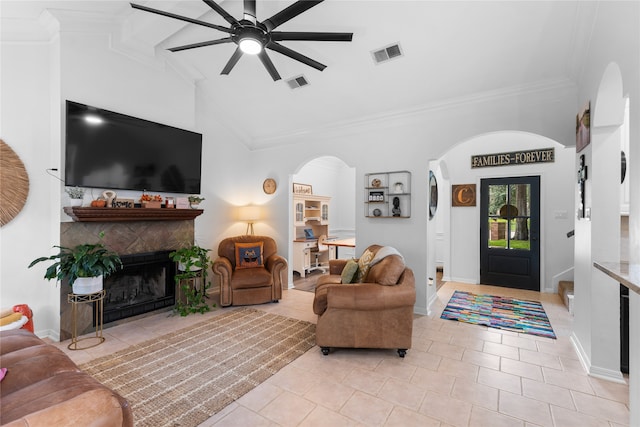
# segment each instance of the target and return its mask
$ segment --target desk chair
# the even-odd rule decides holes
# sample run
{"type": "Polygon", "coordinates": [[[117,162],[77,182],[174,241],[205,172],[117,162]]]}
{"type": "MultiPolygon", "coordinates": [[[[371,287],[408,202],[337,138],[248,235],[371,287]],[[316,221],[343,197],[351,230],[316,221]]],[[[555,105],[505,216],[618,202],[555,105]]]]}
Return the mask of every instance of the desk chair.
{"type": "Polygon", "coordinates": [[[319,261],[320,256],[324,253],[328,253],[330,247],[325,244],[326,240],[326,235],[320,235],[318,239],[317,246],[317,250],[312,253],[315,254],[315,264],[309,268],[309,272],[316,270],[321,270],[324,274],[326,271],[326,267],[322,266],[322,265],[319,261]]]}

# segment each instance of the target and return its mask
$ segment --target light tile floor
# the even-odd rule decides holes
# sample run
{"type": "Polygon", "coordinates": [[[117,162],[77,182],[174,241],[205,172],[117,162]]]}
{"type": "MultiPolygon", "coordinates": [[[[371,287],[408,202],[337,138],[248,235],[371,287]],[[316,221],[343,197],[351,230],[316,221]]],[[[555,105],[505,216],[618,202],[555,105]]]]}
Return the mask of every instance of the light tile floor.
{"type": "MultiPolygon", "coordinates": [[[[415,316],[412,347],[402,360],[394,350],[371,350],[337,349],[324,357],[316,346],[222,411],[203,423],[200,427],[245,426],[553,426],[561,427],[622,426],[629,424],[628,386],[590,377],[584,371],[571,345],[572,318],[558,296],[498,287],[470,285],[450,282],[440,288],[430,316],[415,316]],[[554,340],[439,319],[441,312],[455,289],[541,301],[559,339],[554,340]]],[[[105,329],[106,342],[92,349],[77,351],[65,350],[68,342],[58,343],[78,364],[202,320],[204,316],[170,317],[162,313],[105,329]]],[[[313,293],[293,289],[285,291],[281,303],[253,306],[258,309],[315,322],[316,318],[311,309],[313,293]]],[[[231,307],[203,315],[214,316],[231,307]]]]}

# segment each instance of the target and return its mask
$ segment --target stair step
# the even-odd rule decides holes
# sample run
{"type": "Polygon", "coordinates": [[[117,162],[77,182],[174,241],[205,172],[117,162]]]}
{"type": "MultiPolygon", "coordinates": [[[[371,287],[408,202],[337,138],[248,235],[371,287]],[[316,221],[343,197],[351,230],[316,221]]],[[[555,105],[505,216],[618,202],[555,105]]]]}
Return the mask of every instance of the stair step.
{"type": "Polygon", "coordinates": [[[558,293],[571,314],[573,314],[573,308],[574,286],[574,281],[560,281],[558,287],[558,293]]]}

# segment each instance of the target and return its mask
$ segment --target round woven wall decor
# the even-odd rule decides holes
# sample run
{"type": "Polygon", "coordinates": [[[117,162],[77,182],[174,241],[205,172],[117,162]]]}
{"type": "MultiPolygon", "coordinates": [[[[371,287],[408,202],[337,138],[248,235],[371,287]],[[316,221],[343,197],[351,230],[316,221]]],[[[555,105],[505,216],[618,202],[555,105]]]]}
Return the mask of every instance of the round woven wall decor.
{"type": "Polygon", "coordinates": [[[0,138],[0,226],[3,226],[12,220],[23,208],[27,198],[29,189],[29,180],[27,172],[22,162],[17,154],[0,138]]]}

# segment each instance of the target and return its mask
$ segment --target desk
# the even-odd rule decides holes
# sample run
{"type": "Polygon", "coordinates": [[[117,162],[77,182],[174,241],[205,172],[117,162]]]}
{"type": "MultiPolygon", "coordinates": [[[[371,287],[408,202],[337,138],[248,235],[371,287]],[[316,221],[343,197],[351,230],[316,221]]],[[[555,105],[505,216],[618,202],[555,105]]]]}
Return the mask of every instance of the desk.
{"type": "Polygon", "coordinates": [[[356,243],[355,238],[348,238],[344,239],[338,239],[324,242],[328,246],[335,246],[335,257],[337,260],[338,256],[338,248],[341,247],[349,247],[354,248],[356,247],[356,243]]]}
{"type": "MultiPolygon", "coordinates": [[[[292,270],[298,272],[303,279],[308,271],[311,267],[311,253],[317,250],[317,239],[297,239],[293,241],[293,261],[292,270]]],[[[328,244],[333,243],[329,240],[325,240],[325,244],[329,247],[328,255],[328,259],[323,262],[336,258],[336,247],[328,244]]]]}

